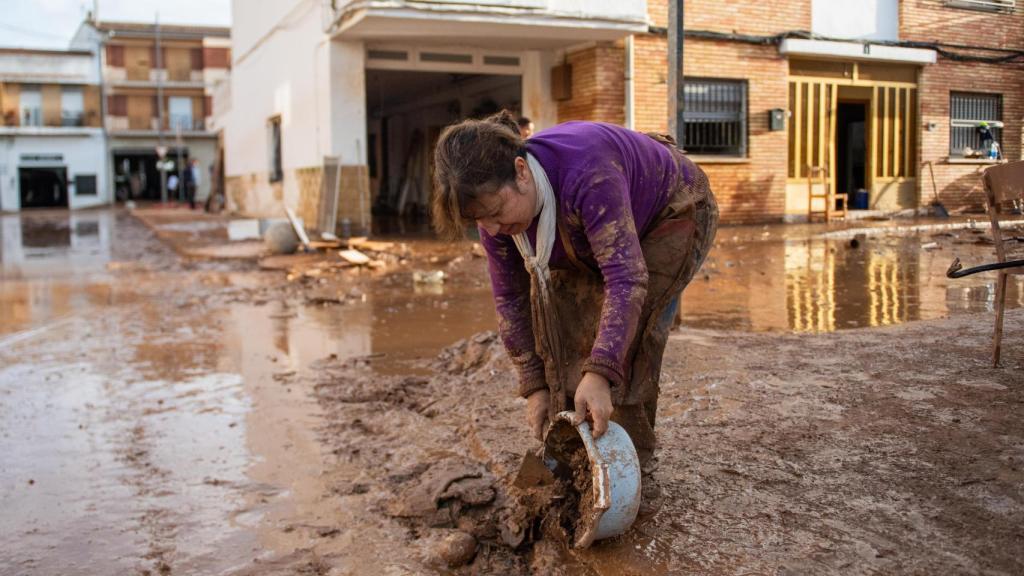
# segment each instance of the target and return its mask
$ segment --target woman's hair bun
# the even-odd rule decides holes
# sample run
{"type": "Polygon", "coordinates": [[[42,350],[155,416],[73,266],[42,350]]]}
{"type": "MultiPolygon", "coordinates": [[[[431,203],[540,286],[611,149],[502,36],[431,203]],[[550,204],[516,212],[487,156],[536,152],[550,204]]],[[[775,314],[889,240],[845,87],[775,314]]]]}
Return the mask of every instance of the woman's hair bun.
{"type": "Polygon", "coordinates": [[[515,135],[519,136],[519,128],[515,118],[508,110],[503,110],[484,119],[485,122],[501,125],[512,131],[515,135]]]}

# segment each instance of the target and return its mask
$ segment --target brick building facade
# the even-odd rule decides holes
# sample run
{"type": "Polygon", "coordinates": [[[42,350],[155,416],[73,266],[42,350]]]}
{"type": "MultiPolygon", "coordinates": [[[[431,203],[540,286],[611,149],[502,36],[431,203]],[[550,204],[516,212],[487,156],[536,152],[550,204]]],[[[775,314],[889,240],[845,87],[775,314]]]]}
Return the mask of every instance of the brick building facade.
{"type": "MultiPolygon", "coordinates": [[[[814,0],[769,3],[744,0],[726,3],[686,0],[684,73],[695,93],[733,88],[744,95],[736,116],[743,133],[742,152],[706,153],[687,149],[708,174],[722,205],[723,219],[730,222],[800,220],[807,217],[807,166],[822,166],[830,175],[827,185],[840,192],[867,191],[867,207],[887,211],[926,206],[933,200],[930,162],[939,199],[951,210],[983,210],[980,172],[992,162],[985,158],[964,158],[963,143],[978,149],[988,142],[974,134],[980,121],[989,121],[1004,159],[1020,160],[1024,114],[1024,12],[946,0],[873,1],[884,22],[887,9],[891,18],[878,28],[858,29],[857,14],[843,14],[837,3],[814,0]],[[784,126],[770,126],[769,110],[785,110],[784,126]],[[961,118],[963,110],[986,110],[984,118],[961,118]]],[[[564,61],[572,66],[572,98],[558,102],[558,120],[586,119],[628,124],[640,131],[667,130],[667,0],[648,1],[649,32],[625,41],[584,46],[567,51],[564,61]],[[622,71],[632,70],[632,88],[622,71]]],[[[688,127],[697,136],[723,114],[703,111],[688,89],[688,127]]]]}

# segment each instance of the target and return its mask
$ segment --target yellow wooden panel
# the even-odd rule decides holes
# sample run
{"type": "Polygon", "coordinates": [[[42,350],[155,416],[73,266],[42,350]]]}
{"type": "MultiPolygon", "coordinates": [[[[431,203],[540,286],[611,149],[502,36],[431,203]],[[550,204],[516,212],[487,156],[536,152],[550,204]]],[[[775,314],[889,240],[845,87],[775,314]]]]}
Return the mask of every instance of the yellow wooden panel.
{"type": "Polygon", "coordinates": [[[868,139],[869,157],[869,164],[870,162],[869,173],[873,180],[879,176],[878,171],[879,162],[878,161],[878,143],[877,139],[879,114],[879,88],[875,86],[872,90],[870,120],[870,138],[868,139]]]}
{"type": "Polygon", "coordinates": [[[891,127],[890,108],[891,110],[890,102],[891,98],[890,93],[890,88],[882,88],[883,100],[882,135],[882,141],[881,145],[882,157],[881,174],[887,177],[891,176],[889,156],[890,148],[890,133],[891,127]]]}
{"type": "Polygon", "coordinates": [[[837,137],[836,128],[838,108],[838,85],[832,83],[830,93],[830,114],[829,123],[828,150],[829,188],[831,193],[837,193],[837,188],[835,175],[836,169],[836,159],[835,142],[837,137]]]}
{"type": "Polygon", "coordinates": [[[894,103],[893,126],[894,135],[893,142],[893,165],[892,176],[899,177],[903,175],[903,171],[904,159],[901,155],[901,147],[902,135],[901,128],[903,124],[903,108],[901,105],[901,100],[904,96],[905,89],[898,88],[894,90],[895,98],[894,103]]]}
{"type": "MultiPolygon", "coordinates": [[[[824,168],[828,166],[828,161],[825,157],[825,108],[826,104],[825,99],[825,84],[822,82],[818,84],[818,107],[817,111],[818,123],[818,157],[816,165],[824,168]]],[[[825,186],[826,190],[828,185],[826,180],[825,186]]]]}
{"type": "Polygon", "coordinates": [[[795,159],[796,175],[797,179],[803,176],[802,139],[802,122],[803,108],[802,95],[804,83],[800,82],[795,82],[795,101],[794,114],[795,120],[794,133],[795,148],[794,153],[795,159]]]}
{"type": "Polygon", "coordinates": [[[913,89],[906,89],[905,95],[904,110],[905,123],[904,132],[904,164],[903,175],[908,176],[912,175],[913,166],[916,164],[916,152],[911,145],[911,134],[915,130],[916,124],[911,106],[911,101],[914,91],[913,89]]]}

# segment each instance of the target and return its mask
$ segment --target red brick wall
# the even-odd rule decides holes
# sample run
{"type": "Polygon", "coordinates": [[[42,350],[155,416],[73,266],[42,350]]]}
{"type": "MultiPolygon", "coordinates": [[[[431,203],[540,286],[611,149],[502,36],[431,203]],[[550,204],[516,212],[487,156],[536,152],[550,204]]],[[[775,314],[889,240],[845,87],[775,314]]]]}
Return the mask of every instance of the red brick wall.
{"type": "MultiPolygon", "coordinates": [[[[787,148],[786,131],[768,132],[768,109],[788,107],[788,62],[779,55],[777,47],[690,38],[686,39],[684,67],[686,76],[748,80],[748,159],[743,162],[722,163],[702,162],[721,205],[723,222],[753,222],[779,220],[784,215],[787,148]]],[[[1008,159],[1021,159],[1024,136],[1024,64],[958,63],[940,56],[938,64],[924,67],[920,77],[920,124],[923,128],[934,122],[935,129],[920,132],[919,161],[933,160],[941,199],[951,208],[982,208],[979,166],[948,164],[949,132],[949,91],[957,90],[1003,93],[1004,115],[1003,152],[1008,159]]],[[[901,39],[906,40],[1024,49],[1024,11],[1010,15],[949,8],[934,0],[904,0],[900,3],[901,39]]],[[[558,104],[559,120],[584,119],[624,123],[624,52],[620,45],[604,44],[568,55],[573,68],[573,99],[558,104]]],[[[687,0],[685,7],[686,29],[770,36],[786,31],[811,29],[811,0],[778,2],[687,0]]],[[[635,36],[635,129],[643,131],[667,130],[667,38],[646,34],[635,36]]],[[[648,0],[648,13],[653,26],[667,26],[668,0],[648,0]]],[[[931,181],[923,178],[918,182],[923,205],[931,201],[931,181]]]]}
{"type": "MultiPolygon", "coordinates": [[[[1024,117],[1024,70],[1019,66],[1000,64],[963,63],[940,60],[937,65],[924,67],[919,78],[921,125],[925,127],[920,136],[920,161],[932,161],[940,200],[950,209],[984,210],[984,195],[981,182],[981,174],[986,165],[949,164],[950,126],[950,91],[1002,93],[1004,126],[1001,145],[1004,157],[1011,160],[1021,160],[1022,124],[1024,117]],[[934,130],[927,130],[928,123],[934,123],[934,130]]],[[[934,196],[931,183],[926,170],[920,183],[922,203],[928,204],[934,196]]]]}
{"type": "Polygon", "coordinates": [[[572,67],[572,98],[558,103],[558,121],[587,120],[623,124],[625,120],[625,54],[621,45],[607,44],[600,45],[568,54],[567,61],[572,67]]]}
{"type": "MultiPolygon", "coordinates": [[[[708,175],[720,206],[723,222],[758,222],[782,219],[785,207],[785,197],[787,146],[786,131],[768,131],[768,109],[787,107],[788,92],[787,77],[788,66],[775,47],[727,42],[690,39],[686,44],[684,56],[684,71],[687,76],[728,79],[745,79],[748,83],[748,158],[743,162],[720,163],[697,161],[708,175]]],[[[637,130],[663,132],[667,131],[667,41],[664,37],[644,36],[635,40],[635,117],[637,130]]]]}
{"type": "MultiPolygon", "coordinates": [[[[985,201],[980,176],[986,166],[954,164],[948,162],[950,138],[949,111],[950,91],[1000,93],[1003,97],[1003,120],[1005,124],[1001,143],[1005,157],[1012,160],[1021,160],[1024,116],[1024,62],[995,64],[953,61],[940,56],[937,64],[923,67],[919,80],[921,125],[920,161],[932,161],[940,200],[950,209],[983,210],[985,201]],[[934,130],[927,130],[928,123],[934,123],[934,130]]],[[[950,8],[929,0],[903,0],[900,4],[900,38],[906,40],[1024,50],[1024,13],[1019,10],[1012,14],[950,8]]],[[[922,203],[927,204],[934,197],[931,182],[926,170],[919,182],[922,203]]],[[[998,52],[969,50],[949,47],[950,51],[985,56],[1000,56],[998,52]]]]}
{"type": "MultiPolygon", "coordinates": [[[[684,24],[687,29],[758,35],[773,35],[792,30],[811,30],[811,0],[783,0],[779,1],[737,0],[687,0],[684,5],[684,24]]],[[[665,26],[667,21],[667,0],[648,0],[648,13],[658,26],[665,26]]]]}
{"type": "Polygon", "coordinates": [[[1015,49],[1019,50],[1024,48],[1024,12],[1019,9],[1012,14],[952,8],[934,0],[900,0],[900,40],[933,42],[1015,49]]]}

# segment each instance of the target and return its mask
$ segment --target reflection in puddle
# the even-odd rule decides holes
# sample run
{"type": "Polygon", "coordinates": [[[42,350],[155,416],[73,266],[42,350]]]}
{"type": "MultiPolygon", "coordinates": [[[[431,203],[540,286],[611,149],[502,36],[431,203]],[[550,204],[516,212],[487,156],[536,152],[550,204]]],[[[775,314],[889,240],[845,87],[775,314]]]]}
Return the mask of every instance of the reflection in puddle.
{"type": "Polygon", "coordinates": [[[16,215],[0,216],[0,277],[5,280],[44,275],[51,276],[55,273],[76,273],[101,271],[110,258],[112,231],[114,224],[114,214],[108,211],[96,212],[90,211],[20,217],[16,215]]]}
{"type": "MultiPolygon", "coordinates": [[[[725,243],[716,247],[706,269],[710,275],[705,279],[697,278],[687,290],[684,300],[684,324],[693,327],[763,331],[788,330],[804,332],[824,332],[852,328],[885,326],[913,321],[941,318],[956,313],[993,311],[995,274],[984,274],[953,280],[946,278],[945,272],[954,255],[971,262],[993,261],[991,246],[948,243],[940,250],[922,251],[922,236],[867,240],[859,247],[851,247],[849,241],[820,239],[734,244],[725,243]]],[[[1024,279],[1010,276],[1007,293],[1007,307],[1024,306],[1024,279]]]]}

